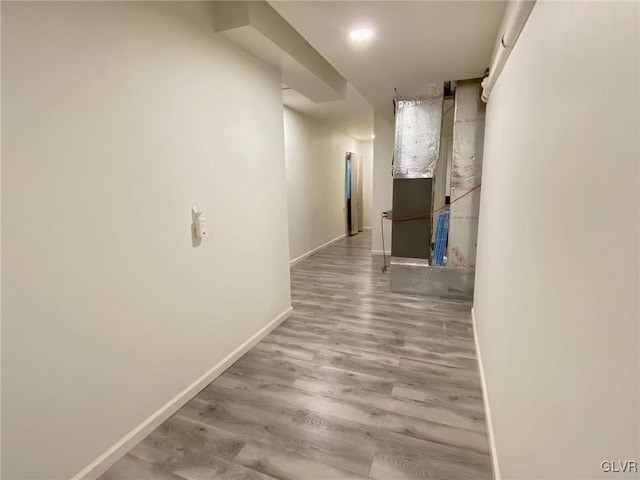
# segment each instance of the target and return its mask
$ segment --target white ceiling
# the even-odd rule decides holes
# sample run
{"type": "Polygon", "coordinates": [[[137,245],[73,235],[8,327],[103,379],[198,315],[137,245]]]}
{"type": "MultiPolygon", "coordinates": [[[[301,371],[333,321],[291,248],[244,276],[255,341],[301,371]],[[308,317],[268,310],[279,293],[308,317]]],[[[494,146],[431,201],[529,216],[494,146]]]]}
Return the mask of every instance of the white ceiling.
{"type": "MultiPolygon", "coordinates": [[[[424,82],[455,80],[480,77],[488,66],[506,3],[487,1],[269,1],[271,5],[350,83],[379,114],[393,120],[392,100],[394,96],[394,88],[410,88],[424,82]],[[375,36],[367,42],[357,43],[349,39],[349,32],[356,27],[367,27],[375,30],[375,36]]],[[[347,118],[353,118],[355,129],[356,117],[363,118],[361,101],[356,101],[353,116],[337,102],[314,104],[310,102],[305,106],[307,115],[329,118],[339,119],[342,125],[341,129],[349,128],[347,118]],[[329,113],[333,107],[338,114],[329,113]]],[[[371,135],[372,123],[364,136],[371,135]]]]}
{"type": "Polygon", "coordinates": [[[315,103],[310,100],[292,88],[283,88],[283,102],[286,106],[315,118],[326,124],[355,138],[362,141],[370,140],[373,129],[373,109],[369,104],[351,85],[347,85],[346,100],[319,103],[315,103]]]}

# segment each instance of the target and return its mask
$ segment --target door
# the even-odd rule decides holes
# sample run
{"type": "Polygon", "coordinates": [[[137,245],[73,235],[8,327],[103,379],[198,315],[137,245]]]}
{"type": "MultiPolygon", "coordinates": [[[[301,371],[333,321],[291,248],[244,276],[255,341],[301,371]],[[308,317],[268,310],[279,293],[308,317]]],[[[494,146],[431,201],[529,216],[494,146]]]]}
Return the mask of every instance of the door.
{"type": "Polygon", "coordinates": [[[348,231],[350,235],[354,235],[363,230],[363,183],[362,160],[361,156],[351,152],[347,152],[346,157],[346,190],[347,212],[348,231]]]}

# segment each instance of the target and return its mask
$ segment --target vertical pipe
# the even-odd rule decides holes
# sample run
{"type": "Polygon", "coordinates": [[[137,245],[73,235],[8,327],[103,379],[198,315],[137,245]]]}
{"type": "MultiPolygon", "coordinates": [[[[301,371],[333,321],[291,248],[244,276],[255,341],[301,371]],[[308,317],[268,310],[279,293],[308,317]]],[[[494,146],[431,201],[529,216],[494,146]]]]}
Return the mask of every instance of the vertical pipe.
{"type": "Polygon", "coordinates": [[[505,65],[521,33],[537,0],[518,0],[509,2],[505,14],[500,30],[497,44],[492,57],[492,62],[489,70],[489,74],[482,82],[483,89],[481,98],[484,102],[488,101],[495,84],[505,65]]]}

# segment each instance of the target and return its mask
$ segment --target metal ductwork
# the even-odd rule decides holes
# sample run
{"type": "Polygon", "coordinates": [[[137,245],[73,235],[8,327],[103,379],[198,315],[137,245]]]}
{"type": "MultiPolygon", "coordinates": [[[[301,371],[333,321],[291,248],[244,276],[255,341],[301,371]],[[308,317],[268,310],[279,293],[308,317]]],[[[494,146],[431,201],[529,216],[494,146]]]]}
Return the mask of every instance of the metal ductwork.
{"type": "Polygon", "coordinates": [[[475,268],[480,197],[480,189],[470,191],[481,183],[485,116],[486,105],[480,99],[482,86],[477,80],[471,81],[459,82],[456,89],[453,137],[453,149],[451,175],[451,194],[450,219],[448,239],[448,267],[475,268]],[[456,199],[466,194],[465,198],[456,199]]]}
{"type": "Polygon", "coordinates": [[[396,97],[395,151],[393,173],[393,178],[432,178],[439,155],[440,138],[444,87],[443,83],[432,83],[425,86],[424,93],[418,96],[408,98],[396,97]]]}
{"type": "MultiPolygon", "coordinates": [[[[442,118],[444,84],[440,82],[423,85],[419,92],[397,93],[396,98],[395,148],[393,170],[393,216],[403,218],[430,211],[433,207],[432,192],[434,175],[439,155],[442,118]]],[[[428,217],[409,221],[394,221],[392,225],[392,257],[399,257],[429,260],[431,231],[431,222],[428,217]]]]}

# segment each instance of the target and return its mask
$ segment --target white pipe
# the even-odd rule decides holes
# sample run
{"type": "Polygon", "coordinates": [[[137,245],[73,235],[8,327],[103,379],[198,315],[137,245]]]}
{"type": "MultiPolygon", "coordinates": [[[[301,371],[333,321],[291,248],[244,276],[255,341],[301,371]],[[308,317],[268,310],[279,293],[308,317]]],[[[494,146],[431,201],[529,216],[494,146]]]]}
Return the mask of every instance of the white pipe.
{"type": "Polygon", "coordinates": [[[481,97],[484,102],[487,102],[498,78],[503,69],[537,0],[515,0],[509,2],[499,32],[497,44],[495,48],[488,76],[482,82],[483,91],[481,97]]]}

